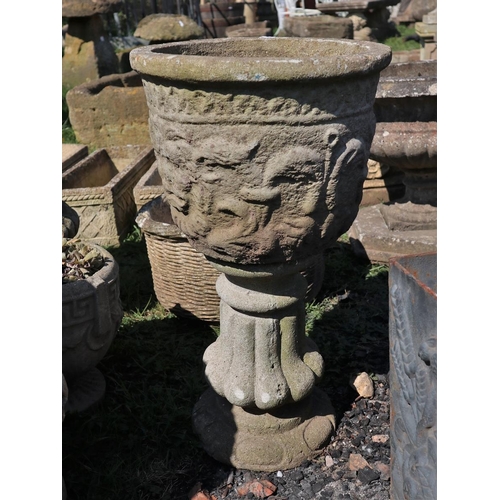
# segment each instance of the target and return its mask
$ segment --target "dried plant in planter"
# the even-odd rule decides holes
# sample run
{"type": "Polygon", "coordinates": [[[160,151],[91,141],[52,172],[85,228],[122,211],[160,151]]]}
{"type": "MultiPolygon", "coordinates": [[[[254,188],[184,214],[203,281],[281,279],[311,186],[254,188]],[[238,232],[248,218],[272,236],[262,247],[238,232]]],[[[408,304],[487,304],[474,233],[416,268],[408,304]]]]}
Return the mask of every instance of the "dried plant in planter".
{"type": "Polygon", "coordinates": [[[70,239],[62,238],[62,282],[63,284],[86,278],[92,275],[104,266],[105,259],[94,246],[86,244],[77,238],[70,239]]]}

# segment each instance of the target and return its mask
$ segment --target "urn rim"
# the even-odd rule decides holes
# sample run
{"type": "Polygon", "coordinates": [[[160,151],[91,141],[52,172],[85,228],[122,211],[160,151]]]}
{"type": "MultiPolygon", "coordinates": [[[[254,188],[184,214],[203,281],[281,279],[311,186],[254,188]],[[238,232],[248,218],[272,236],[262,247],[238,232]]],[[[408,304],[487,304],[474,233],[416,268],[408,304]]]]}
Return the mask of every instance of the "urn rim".
{"type": "Polygon", "coordinates": [[[387,46],[379,43],[345,39],[334,39],[291,37],[246,37],[235,38],[203,39],[152,45],[136,48],[130,52],[130,62],[133,69],[141,74],[175,81],[252,83],[269,82],[286,82],[310,80],[326,80],[339,79],[378,73],[390,64],[393,51],[387,46]]]}
{"type": "Polygon", "coordinates": [[[111,253],[103,247],[97,244],[87,242],[88,246],[97,250],[104,259],[104,265],[93,274],[85,278],[62,284],[63,302],[73,300],[81,295],[86,293],[90,290],[95,289],[102,283],[108,283],[115,280],[118,275],[119,271],[118,263],[111,253]]]}

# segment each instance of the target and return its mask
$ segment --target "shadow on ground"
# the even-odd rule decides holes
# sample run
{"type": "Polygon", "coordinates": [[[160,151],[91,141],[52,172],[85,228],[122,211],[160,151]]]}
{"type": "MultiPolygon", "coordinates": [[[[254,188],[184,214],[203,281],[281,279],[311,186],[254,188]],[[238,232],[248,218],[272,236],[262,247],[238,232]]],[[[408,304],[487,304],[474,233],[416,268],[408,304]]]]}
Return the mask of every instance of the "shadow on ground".
{"type": "MultiPolygon", "coordinates": [[[[105,376],[107,384],[106,396],[97,406],[79,414],[67,414],[62,426],[63,456],[63,473],[70,500],[119,500],[152,499],[185,500],[191,487],[200,481],[209,489],[226,474],[228,469],[206,455],[192,429],[191,412],[197,400],[207,387],[203,374],[202,352],[216,339],[216,329],[203,322],[178,318],[164,310],[155,298],[145,244],[137,235],[112,252],[119,262],[123,305],[125,317],[111,348],[98,367],[105,376]]],[[[388,373],[388,335],[387,268],[372,265],[355,257],[348,243],[339,243],[326,256],[325,278],[320,292],[313,303],[307,306],[307,329],[325,359],[325,376],[319,385],[331,399],[339,419],[357,395],[349,384],[352,376],[362,371],[372,374],[388,373]]]]}

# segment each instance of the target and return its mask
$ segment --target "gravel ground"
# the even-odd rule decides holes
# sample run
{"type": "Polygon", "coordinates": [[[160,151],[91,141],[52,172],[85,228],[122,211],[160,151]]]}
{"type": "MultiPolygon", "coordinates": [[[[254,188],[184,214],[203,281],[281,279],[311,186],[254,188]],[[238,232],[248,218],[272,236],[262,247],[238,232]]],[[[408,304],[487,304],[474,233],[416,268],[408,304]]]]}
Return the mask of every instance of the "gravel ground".
{"type": "Polygon", "coordinates": [[[215,463],[211,484],[198,484],[187,497],[196,500],[227,500],[263,498],[250,492],[242,494],[241,487],[256,480],[276,491],[265,497],[271,500],[359,500],[363,499],[388,500],[390,484],[389,391],[386,375],[377,375],[377,379],[374,383],[375,391],[373,398],[356,400],[338,421],[336,432],[331,441],[321,455],[292,470],[269,473],[260,473],[242,470],[235,470],[215,463]]]}

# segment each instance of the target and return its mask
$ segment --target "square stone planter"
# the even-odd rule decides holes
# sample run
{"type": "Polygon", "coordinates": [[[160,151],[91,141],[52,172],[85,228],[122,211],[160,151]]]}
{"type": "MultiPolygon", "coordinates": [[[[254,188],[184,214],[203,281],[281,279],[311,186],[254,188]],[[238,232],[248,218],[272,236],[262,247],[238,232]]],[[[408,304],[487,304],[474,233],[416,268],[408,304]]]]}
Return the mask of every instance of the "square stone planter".
{"type": "Polygon", "coordinates": [[[389,272],[390,310],[389,322],[391,411],[390,433],[391,437],[391,500],[436,500],[437,468],[437,253],[429,253],[400,257],[391,259],[389,272]]]}
{"type": "Polygon", "coordinates": [[[69,117],[78,142],[93,148],[99,148],[132,144],[151,144],[148,125],[148,110],[144,91],[141,79],[135,70],[124,74],[109,75],[75,87],[68,92],[66,98],[69,110],[69,117]]]}
{"type": "Polygon", "coordinates": [[[137,209],[137,213],[147,203],[162,195],[163,191],[162,182],[157,167],[156,160],[141,178],[134,188],[133,193],[137,209]]]}
{"type": "Polygon", "coordinates": [[[63,172],[84,158],[88,155],[88,147],[84,145],[76,144],[62,144],[62,170],[63,172]]]}
{"type": "Polygon", "coordinates": [[[63,173],[62,178],[62,199],[77,212],[80,218],[80,226],[78,237],[103,246],[118,246],[127,234],[135,218],[136,212],[136,207],[133,194],[133,188],[155,160],[154,152],[151,146],[119,146],[99,149],[63,173]]]}

